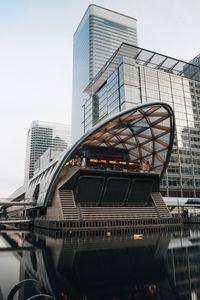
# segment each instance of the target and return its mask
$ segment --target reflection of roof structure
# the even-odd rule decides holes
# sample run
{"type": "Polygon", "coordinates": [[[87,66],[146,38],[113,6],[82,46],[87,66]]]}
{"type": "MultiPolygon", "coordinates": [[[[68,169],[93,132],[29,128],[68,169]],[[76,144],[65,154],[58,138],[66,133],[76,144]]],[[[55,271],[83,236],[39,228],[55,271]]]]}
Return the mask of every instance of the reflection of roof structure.
{"type": "MultiPolygon", "coordinates": [[[[167,290],[167,296],[171,291],[170,283],[166,279],[166,271],[164,259],[170,238],[170,234],[144,234],[143,239],[135,240],[133,235],[111,237],[107,239],[104,237],[83,237],[67,239],[53,239],[46,235],[34,235],[29,233],[18,234],[18,244],[27,244],[33,247],[29,252],[16,253],[16,256],[20,261],[21,266],[26,270],[24,279],[29,278],[33,278],[40,282],[44,287],[47,293],[52,295],[56,299],[61,299],[61,294],[66,296],[62,299],[83,299],[83,297],[90,299],[115,299],[115,295],[120,295],[120,299],[129,299],[128,294],[133,293],[133,290],[137,291],[137,295],[141,297],[145,295],[147,300],[152,294],[149,286],[156,284],[159,288],[155,289],[154,294],[160,295],[161,291],[167,290]]],[[[8,232],[3,236],[9,245],[15,235],[8,232]]],[[[10,246],[9,251],[13,250],[10,246]]]]}
{"type": "Polygon", "coordinates": [[[121,45],[115,52],[102,68],[88,85],[85,90],[86,93],[94,93],[105,81],[114,71],[117,68],[120,57],[126,56],[130,58],[135,59],[135,61],[138,65],[145,66],[171,73],[176,75],[183,76],[187,78],[194,79],[200,81],[200,67],[196,65],[189,63],[161,54],[155,52],[124,43],[121,44],[121,45]]]}
{"type": "MultiPolygon", "coordinates": [[[[64,152],[59,161],[53,162],[45,169],[32,179],[23,187],[16,192],[12,197],[16,198],[23,194],[25,199],[35,199],[36,201],[36,206],[46,206],[52,199],[56,189],[66,182],[68,177],[72,172],[76,172],[81,167],[69,168],[64,167],[66,163],[73,158],[80,155],[81,150],[87,146],[100,146],[117,149],[124,149],[128,154],[128,162],[137,162],[142,165],[148,162],[150,163],[154,174],[150,174],[155,177],[157,173],[161,177],[166,169],[170,156],[173,143],[174,131],[174,117],[173,112],[170,106],[164,103],[159,102],[155,102],[134,107],[126,111],[120,113],[95,126],[92,130],[85,135],[70,149],[64,152]],[[36,188],[38,192],[36,199],[35,194],[36,188]]],[[[149,176],[144,174],[131,172],[129,176],[143,176],[141,175],[149,176]]],[[[123,174],[123,177],[128,177],[129,173],[117,171],[116,174],[123,174]]],[[[109,172],[105,170],[101,170],[97,172],[108,174],[109,172]]],[[[87,172],[91,171],[96,172],[95,169],[87,168],[87,172]]],[[[129,189],[129,181],[127,181],[127,189],[129,189]]],[[[127,197],[124,193],[124,202],[127,197]]],[[[134,190],[134,182],[131,189],[134,190]]],[[[108,185],[112,183],[108,180],[108,185]]],[[[111,177],[116,175],[112,173],[111,177]]],[[[105,185],[107,184],[105,177],[105,185]]]]}

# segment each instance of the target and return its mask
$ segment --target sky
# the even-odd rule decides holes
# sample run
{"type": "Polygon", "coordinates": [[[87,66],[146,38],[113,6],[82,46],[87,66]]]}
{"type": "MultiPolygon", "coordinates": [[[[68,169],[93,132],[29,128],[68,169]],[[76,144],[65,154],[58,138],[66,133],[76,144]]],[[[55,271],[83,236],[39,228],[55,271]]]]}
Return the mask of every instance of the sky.
{"type": "Polygon", "coordinates": [[[200,42],[199,38],[200,22],[199,14],[200,0],[105,0],[90,1],[86,0],[1,0],[0,5],[0,134],[1,139],[0,150],[0,198],[7,197],[19,187],[23,185],[27,131],[32,120],[37,120],[70,124],[71,118],[73,39],[73,35],[88,5],[93,3],[130,16],[137,19],[138,37],[138,46],[186,61],[190,60],[200,53],[200,42]]]}

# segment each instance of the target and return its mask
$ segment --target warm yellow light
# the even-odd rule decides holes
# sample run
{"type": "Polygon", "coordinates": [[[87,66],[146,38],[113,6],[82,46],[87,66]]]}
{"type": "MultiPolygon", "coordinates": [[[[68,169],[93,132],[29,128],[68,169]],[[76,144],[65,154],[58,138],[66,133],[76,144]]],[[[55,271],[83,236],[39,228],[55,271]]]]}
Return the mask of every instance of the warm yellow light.
{"type": "Polygon", "coordinates": [[[136,165],[135,163],[131,162],[129,162],[129,165],[133,166],[136,165]]]}
{"type": "Polygon", "coordinates": [[[119,164],[126,165],[126,162],[120,162],[122,161],[118,162],[119,164]]]}
{"type": "Polygon", "coordinates": [[[111,232],[108,231],[107,234],[108,238],[109,237],[111,236],[111,232]]]}
{"type": "Polygon", "coordinates": [[[133,236],[135,240],[138,239],[143,239],[143,234],[134,234],[133,236]]]}
{"type": "Polygon", "coordinates": [[[109,161],[110,164],[117,164],[117,162],[115,161],[109,161]]]}
{"type": "Polygon", "coordinates": [[[72,160],[68,161],[64,166],[65,167],[71,164],[72,162],[72,160]]]}
{"type": "Polygon", "coordinates": [[[98,162],[103,163],[107,163],[107,161],[105,160],[101,160],[98,162]]]}
{"type": "Polygon", "coordinates": [[[93,162],[98,163],[98,160],[94,159],[90,159],[90,162],[93,162]]]}
{"type": "Polygon", "coordinates": [[[157,288],[156,284],[153,284],[149,286],[149,290],[151,294],[156,294],[156,290],[157,288]]]}

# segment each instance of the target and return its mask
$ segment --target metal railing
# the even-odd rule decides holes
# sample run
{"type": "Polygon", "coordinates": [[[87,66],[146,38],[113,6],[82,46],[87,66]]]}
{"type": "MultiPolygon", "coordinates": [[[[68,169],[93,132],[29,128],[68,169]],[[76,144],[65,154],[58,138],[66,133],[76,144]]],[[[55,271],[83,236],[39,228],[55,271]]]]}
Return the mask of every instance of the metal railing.
{"type": "Polygon", "coordinates": [[[47,294],[45,289],[40,282],[34,279],[25,279],[16,284],[11,290],[8,296],[7,300],[13,300],[15,295],[20,289],[25,287],[27,286],[31,286],[31,285],[35,286],[39,289],[40,293],[28,298],[27,300],[42,299],[54,299],[53,297],[47,294]]]}

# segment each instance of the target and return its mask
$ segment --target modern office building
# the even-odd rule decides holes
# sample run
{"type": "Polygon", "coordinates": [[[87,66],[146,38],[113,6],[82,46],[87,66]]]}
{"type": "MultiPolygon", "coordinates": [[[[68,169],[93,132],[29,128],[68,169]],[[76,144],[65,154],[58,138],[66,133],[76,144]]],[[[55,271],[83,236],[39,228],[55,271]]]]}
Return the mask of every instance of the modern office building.
{"type": "Polygon", "coordinates": [[[133,45],[137,45],[137,38],[136,19],[92,4],[87,9],[74,35],[73,66],[73,84],[72,107],[72,142],[76,141],[83,133],[83,120],[82,107],[84,103],[84,96],[83,91],[85,87],[100,70],[109,58],[115,51],[119,47],[122,42],[125,42],[133,45]]]}
{"type": "MultiPolygon", "coordinates": [[[[171,105],[175,112],[176,130],[173,152],[169,166],[165,176],[162,181],[161,191],[164,196],[177,197],[200,197],[200,72],[199,59],[192,60],[193,64],[184,62],[164,55],[123,43],[105,65],[104,72],[100,71],[85,89],[89,96],[84,105],[84,131],[86,132],[99,122],[113,114],[128,109],[133,106],[150,102],[159,101],[165,102],[171,105]]],[[[149,128],[138,137],[137,143],[139,151],[138,158],[144,156],[148,157],[149,153],[155,152],[153,147],[146,141],[150,132],[149,128]]],[[[164,131],[165,123],[163,114],[163,122],[162,126],[157,126],[157,131],[162,138],[164,131]]],[[[146,122],[145,118],[139,122],[138,126],[146,126],[146,122]]],[[[161,161],[165,158],[157,154],[157,159],[161,161]]],[[[130,149],[135,147],[131,144],[125,147],[130,149]]],[[[165,144],[164,138],[161,143],[162,148],[165,144]]],[[[125,137],[121,136],[122,142],[125,137]]],[[[156,116],[152,117],[156,120],[156,116]]]]}
{"type": "Polygon", "coordinates": [[[34,166],[36,162],[43,153],[49,148],[51,148],[55,150],[59,150],[63,151],[70,145],[71,141],[71,126],[57,123],[38,121],[32,121],[31,125],[28,131],[27,140],[26,152],[25,171],[25,182],[29,180],[33,176],[34,172],[34,166]]]}

